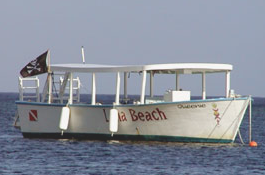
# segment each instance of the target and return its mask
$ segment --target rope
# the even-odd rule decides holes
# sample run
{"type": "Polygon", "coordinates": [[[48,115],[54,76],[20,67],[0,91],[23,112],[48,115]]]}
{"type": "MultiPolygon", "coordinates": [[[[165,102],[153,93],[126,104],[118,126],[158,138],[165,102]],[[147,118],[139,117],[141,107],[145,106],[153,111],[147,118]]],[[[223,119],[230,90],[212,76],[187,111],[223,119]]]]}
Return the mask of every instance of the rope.
{"type": "MultiPolygon", "coordinates": [[[[245,108],[247,102],[248,105],[249,101],[247,101],[244,105],[244,106],[241,110],[239,114],[231,124],[220,138],[221,140],[226,133],[231,127],[234,123],[240,116],[245,108]]],[[[220,120],[221,121],[224,115],[227,111],[229,106],[230,106],[235,99],[231,101],[226,108],[220,120]]],[[[213,129],[211,133],[209,134],[208,139],[210,137],[218,125],[217,123],[216,125],[213,129]]],[[[242,140],[240,141],[244,143],[240,134],[240,131],[238,131],[240,139],[242,140]]]]}
{"type": "Polygon", "coordinates": [[[242,138],[240,131],[240,129],[238,129],[238,133],[240,140],[243,145],[245,145],[245,144],[242,138]]]}
{"type": "Polygon", "coordinates": [[[231,127],[234,123],[240,116],[244,110],[245,109],[247,108],[245,108],[249,102],[248,100],[245,105],[244,103],[244,106],[241,110],[239,114],[231,124],[224,133],[221,137],[220,139],[222,139],[222,138],[231,127]]]}
{"type": "Polygon", "coordinates": [[[13,125],[15,127],[19,128],[21,126],[17,125],[19,119],[19,115],[17,110],[15,116],[16,117],[14,122],[13,125]]]}

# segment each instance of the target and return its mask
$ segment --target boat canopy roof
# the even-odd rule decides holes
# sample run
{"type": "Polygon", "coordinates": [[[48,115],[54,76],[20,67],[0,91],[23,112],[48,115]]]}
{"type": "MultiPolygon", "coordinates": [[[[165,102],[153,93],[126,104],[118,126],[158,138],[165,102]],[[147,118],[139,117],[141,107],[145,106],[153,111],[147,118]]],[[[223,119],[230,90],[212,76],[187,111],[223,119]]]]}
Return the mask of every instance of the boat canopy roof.
{"type": "Polygon", "coordinates": [[[103,72],[101,73],[108,72],[139,72],[146,71],[148,72],[153,71],[154,73],[167,74],[173,74],[177,73],[182,74],[195,74],[204,72],[207,73],[225,72],[233,70],[233,66],[229,64],[206,63],[171,63],[169,64],[161,64],[139,65],[110,65],[88,64],[54,64],[50,65],[50,70],[52,71],[65,72],[84,72],[98,73],[103,72]]]}

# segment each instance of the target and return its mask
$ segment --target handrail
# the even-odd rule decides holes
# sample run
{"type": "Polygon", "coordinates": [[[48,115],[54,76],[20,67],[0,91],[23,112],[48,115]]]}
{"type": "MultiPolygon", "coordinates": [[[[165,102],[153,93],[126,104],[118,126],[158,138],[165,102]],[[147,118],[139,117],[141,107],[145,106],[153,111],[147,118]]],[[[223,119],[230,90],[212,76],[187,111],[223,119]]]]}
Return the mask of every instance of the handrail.
{"type": "Polygon", "coordinates": [[[20,101],[24,101],[24,99],[32,100],[34,99],[37,101],[35,102],[40,102],[39,89],[39,78],[37,77],[27,77],[25,78],[19,77],[19,97],[20,101]],[[31,85],[25,85],[24,81],[31,82],[35,83],[35,86],[31,85]],[[27,89],[32,89],[36,91],[33,92],[26,92],[25,90],[27,89]],[[36,94],[34,95],[32,95],[32,93],[36,94]]]}

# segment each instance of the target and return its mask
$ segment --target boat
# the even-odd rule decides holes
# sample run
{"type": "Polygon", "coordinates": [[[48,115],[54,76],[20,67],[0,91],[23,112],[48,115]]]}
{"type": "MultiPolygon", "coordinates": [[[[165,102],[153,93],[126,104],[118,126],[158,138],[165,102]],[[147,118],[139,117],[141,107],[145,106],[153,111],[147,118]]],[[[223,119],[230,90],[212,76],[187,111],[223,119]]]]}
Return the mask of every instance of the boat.
{"type": "Polygon", "coordinates": [[[230,87],[230,75],[233,68],[232,64],[204,63],[179,63],[136,65],[109,65],[89,64],[83,63],[72,64],[47,64],[47,78],[41,98],[35,101],[28,101],[21,98],[16,102],[20,128],[21,132],[25,138],[44,138],[67,139],[110,140],[149,141],[184,142],[219,143],[232,143],[234,142],[247,109],[251,104],[251,96],[244,96],[236,95],[230,87]],[[96,98],[96,75],[101,73],[108,74],[115,74],[115,78],[105,86],[115,86],[115,99],[111,104],[99,103],[96,98]],[[92,78],[91,87],[91,103],[84,103],[74,99],[73,78],[77,73],[82,73],[92,78]],[[206,95],[206,74],[215,74],[213,73],[223,74],[225,78],[224,85],[224,96],[220,97],[208,98],[206,95]],[[179,77],[184,74],[195,75],[201,75],[201,82],[199,86],[201,90],[201,97],[196,99],[191,98],[191,92],[180,88],[179,77]],[[154,80],[156,74],[173,75],[173,80],[168,79],[168,81],[176,81],[176,89],[167,91],[159,96],[155,96],[153,92],[154,80]],[[127,86],[128,74],[139,74],[141,84],[141,88],[139,94],[139,99],[133,102],[128,101],[127,86]],[[56,73],[62,74],[58,99],[56,101],[53,95],[52,76],[56,73]],[[123,85],[124,92],[122,100],[120,95],[121,83],[121,75],[124,78],[123,85]],[[149,83],[149,93],[146,94],[147,83],[149,83]]]}

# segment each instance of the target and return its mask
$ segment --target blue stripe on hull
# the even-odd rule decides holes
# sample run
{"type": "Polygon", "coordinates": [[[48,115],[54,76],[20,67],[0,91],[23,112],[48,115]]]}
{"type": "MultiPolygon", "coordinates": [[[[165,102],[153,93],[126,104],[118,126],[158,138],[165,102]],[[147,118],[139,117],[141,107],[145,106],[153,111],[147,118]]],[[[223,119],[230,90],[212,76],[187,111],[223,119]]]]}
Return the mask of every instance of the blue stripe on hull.
{"type": "Polygon", "coordinates": [[[173,142],[180,142],[207,143],[232,143],[233,141],[234,140],[221,139],[217,139],[197,138],[188,137],[170,136],[164,136],[144,135],[115,135],[114,133],[113,137],[109,134],[93,134],[73,133],[64,133],[63,136],[59,133],[25,133],[24,131],[23,136],[26,138],[41,138],[62,139],[70,139],[91,140],[111,140],[132,141],[152,141],[173,142]]]}

